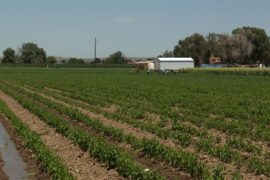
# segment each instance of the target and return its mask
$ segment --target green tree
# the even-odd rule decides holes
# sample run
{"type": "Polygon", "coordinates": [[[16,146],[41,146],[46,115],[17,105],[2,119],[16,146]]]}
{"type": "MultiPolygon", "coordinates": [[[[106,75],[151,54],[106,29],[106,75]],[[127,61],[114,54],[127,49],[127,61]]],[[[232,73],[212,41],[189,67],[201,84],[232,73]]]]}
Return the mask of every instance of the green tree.
{"type": "Polygon", "coordinates": [[[7,49],[3,51],[3,58],[2,62],[5,63],[15,63],[15,50],[14,50],[11,48],[7,48],[7,49]]]}
{"type": "Polygon", "coordinates": [[[217,43],[219,53],[218,54],[222,59],[223,63],[230,63],[228,64],[236,63],[236,61],[233,56],[233,49],[235,48],[235,44],[234,42],[229,34],[222,34],[219,36],[218,45],[217,43]]]}
{"type": "Polygon", "coordinates": [[[174,57],[174,55],[173,51],[166,50],[163,54],[162,56],[165,57],[174,57]]]}
{"type": "Polygon", "coordinates": [[[221,54],[222,54],[220,45],[221,45],[220,41],[222,40],[222,36],[224,36],[222,34],[212,33],[208,33],[207,37],[206,35],[207,47],[207,55],[206,55],[208,59],[211,55],[216,56],[221,56],[221,54]]]}
{"type": "Polygon", "coordinates": [[[127,59],[121,51],[118,51],[114,53],[109,56],[105,61],[106,63],[115,64],[123,64],[128,62],[128,61],[127,59]]]}
{"type": "Polygon", "coordinates": [[[57,62],[55,57],[53,56],[49,56],[48,58],[47,56],[46,62],[49,64],[55,64],[57,62]]]}
{"type": "Polygon", "coordinates": [[[24,43],[21,48],[20,51],[20,56],[23,63],[45,63],[46,61],[46,53],[44,49],[43,48],[39,48],[37,44],[30,42],[28,43],[24,43]]]}
{"type": "Polygon", "coordinates": [[[244,27],[240,28],[234,29],[232,33],[235,34],[239,33],[239,32],[245,35],[249,41],[253,44],[254,47],[250,56],[250,61],[251,63],[255,63],[258,61],[260,61],[264,63],[268,63],[270,62],[266,62],[270,57],[269,58],[270,50],[270,43],[269,38],[264,29],[259,28],[255,27],[244,27]]]}
{"type": "Polygon", "coordinates": [[[207,56],[206,51],[207,53],[207,43],[203,35],[196,33],[188,37],[183,40],[180,40],[177,46],[175,46],[174,51],[174,56],[176,57],[187,56],[192,57],[195,61],[195,66],[199,66],[203,63],[208,61],[206,57],[207,56]]]}
{"type": "Polygon", "coordinates": [[[233,56],[237,63],[242,63],[246,64],[253,63],[250,57],[251,54],[254,47],[254,46],[251,42],[247,37],[243,31],[238,31],[238,32],[232,35],[232,38],[231,36],[234,46],[233,50],[232,52],[233,56]]]}
{"type": "Polygon", "coordinates": [[[96,58],[95,60],[90,63],[94,64],[98,64],[102,63],[102,60],[100,58],[96,58]]]}
{"type": "Polygon", "coordinates": [[[83,59],[71,58],[68,60],[69,65],[70,64],[85,64],[85,61],[83,59]]]}
{"type": "Polygon", "coordinates": [[[60,61],[62,64],[66,64],[67,62],[67,60],[63,59],[60,61]]]}

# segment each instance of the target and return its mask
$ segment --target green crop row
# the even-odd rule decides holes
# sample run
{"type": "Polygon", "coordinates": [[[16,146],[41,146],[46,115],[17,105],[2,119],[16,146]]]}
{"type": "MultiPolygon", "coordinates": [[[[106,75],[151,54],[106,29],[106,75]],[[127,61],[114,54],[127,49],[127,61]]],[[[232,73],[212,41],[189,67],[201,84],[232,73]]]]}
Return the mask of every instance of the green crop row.
{"type": "Polygon", "coordinates": [[[32,131],[31,131],[29,127],[22,122],[21,121],[7,106],[1,99],[0,101],[0,109],[5,115],[8,118],[12,125],[16,130],[16,131],[22,138],[25,143],[26,147],[32,150],[35,154],[38,160],[47,172],[51,175],[52,179],[74,179],[74,177],[70,174],[68,170],[65,166],[60,158],[54,153],[50,150],[48,148],[42,141],[39,135],[32,131]]]}
{"type": "MultiPolygon", "coordinates": [[[[254,132],[253,130],[254,126],[254,122],[244,121],[238,121],[228,122],[224,121],[224,118],[230,116],[228,111],[226,115],[220,117],[214,121],[208,118],[209,114],[208,108],[204,110],[201,106],[199,108],[194,105],[193,101],[198,99],[194,97],[193,100],[187,99],[188,103],[183,106],[188,106],[189,112],[186,112],[184,116],[168,110],[165,110],[169,108],[160,108],[159,110],[155,110],[155,113],[159,111],[162,117],[166,116],[170,118],[178,124],[180,119],[183,120],[189,119],[197,125],[217,129],[224,132],[229,135],[238,135],[242,137],[247,137],[252,138],[256,140],[259,139],[265,141],[270,141],[269,129],[265,127],[264,122],[262,126],[255,126],[254,132]]],[[[119,101],[119,96],[113,101],[111,98],[112,103],[120,104],[120,110],[116,113],[124,115],[128,113],[135,119],[139,117],[143,116],[143,113],[147,110],[141,109],[144,105],[138,100],[138,106],[133,104],[137,101],[129,100],[124,101],[119,101]]],[[[81,100],[96,105],[100,105],[104,106],[106,100],[101,98],[102,97],[95,98],[97,93],[93,95],[90,93],[86,94],[82,91],[77,92],[71,90],[74,88],[69,88],[70,93],[64,92],[68,90],[63,90],[62,95],[81,100]],[[91,97],[88,95],[91,94],[91,97]]],[[[264,117],[261,117],[261,119],[265,119],[266,122],[268,118],[268,113],[264,113],[264,117]]],[[[248,114],[244,113],[242,118],[246,119],[248,114]]],[[[151,104],[147,104],[145,108],[152,107],[151,104]]],[[[157,102],[154,104],[162,104],[157,102]]],[[[222,109],[222,111],[225,111],[227,109],[222,109]]],[[[232,109],[230,108],[227,110],[229,111],[232,109]]],[[[239,112],[241,112],[239,108],[239,112]]]]}
{"type": "Polygon", "coordinates": [[[208,152],[206,153],[208,154],[218,158],[224,162],[227,163],[233,162],[232,161],[238,164],[240,163],[241,159],[240,155],[238,152],[232,151],[229,147],[225,146],[221,147],[216,146],[211,142],[210,141],[201,139],[196,145],[196,148],[200,151],[208,152]]]}
{"type": "MultiPolygon", "coordinates": [[[[185,147],[189,146],[190,142],[190,139],[191,135],[195,135],[200,136],[207,137],[207,133],[205,131],[203,132],[198,131],[193,128],[187,126],[183,124],[182,126],[182,130],[181,131],[173,130],[175,131],[163,129],[159,126],[155,124],[149,123],[146,122],[133,120],[129,118],[126,118],[122,116],[118,113],[116,114],[104,111],[97,107],[90,107],[91,111],[96,113],[101,114],[110,119],[129,124],[137,128],[139,128],[143,131],[152,133],[163,139],[167,139],[169,138],[173,139],[176,143],[181,144],[181,146],[185,147]]],[[[85,104],[80,103],[73,99],[69,97],[62,96],[57,93],[53,93],[49,91],[44,92],[43,90],[42,92],[54,98],[55,98],[65,102],[69,104],[73,104],[86,109],[85,104]]],[[[40,90],[32,87],[31,90],[40,92],[42,91],[40,90]]],[[[15,89],[21,87],[17,86],[16,87],[15,89]]],[[[14,85],[10,84],[8,85],[10,85],[15,87],[14,85]]],[[[27,88],[30,88],[28,85],[27,88]]],[[[23,91],[23,89],[20,90],[23,91]]]]}
{"type": "MultiPolygon", "coordinates": [[[[119,111],[116,112],[118,113],[112,113],[101,110],[102,108],[98,106],[88,106],[84,103],[81,103],[75,100],[76,98],[73,96],[63,93],[46,91],[35,88],[32,87],[31,90],[32,90],[44,93],[47,95],[65,102],[69,104],[73,104],[79,107],[80,107],[91,110],[91,111],[99,114],[103,114],[107,118],[111,119],[125,123],[127,123],[144,131],[149,132],[155,134],[159,137],[165,139],[169,138],[173,139],[182,146],[185,147],[189,146],[190,142],[190,137],[191,135],[200,137],[204,137],[215,140],[214,139],[214,138],[209,135],[206,131],[201,131],[187,125],[178,123],[175,125],[173,125],[172,129],[167,130],[160,126],[160,125],[142,121],[133,120],[132,118],[126,117],[119,111]]],[[[86,98],[80,98],[80,99],[85,101],[86,98]]],[[[28,85],[27,88],[30,88],[28,85]]]]}
{"type": "MultiPolygon", "coordinates": [[[[192,164],[191,162],[180,160],[176,160],[178,159],[173,157],[179,157],[170,151],[162,157],[165,151],[166,152],[162,146],[159,147],[157,143],[145,140],[142,142],[147,142],[142,144],[130,134],[126,136],[120,131],[112,132],[116,131],[111,128],[107,130],[103,128],[99,121],[90,122],[93,121],[75,109],[65,107],[61,104],[55,103],[35,93],[27,92],[19,87],[16,87],[19,91],[47,105],[53,109],[55,109],[64,114],[69,116],[74,119],[84,122],[99,131],[108,136],[112,136],[116,140],[124,141],[128,143],[137,148],[141,148],[144,152],[153,157],[158,157],[162,160],[165,160],[176,167],[184,168],[179,166],[179,162],[185,162],[185,164],[192,164]],[[178,165],[173,164],[172,162],[177,162],[178,165]],[[153,147],[152,148],[150,152],[149,147],[153,147]],[[172,156],[168,156],[169,153],[172,156]],[[168,159],[164,159],[165,156],[168,159]],[[157,145],[155,146],[150,146],[152,145],[157,145]],[[95,123],[93,124],[90,123],[95,123]]],[[[200,139],[196,144],[198,151],[203,151],[210,155],[218,158],[226,163],[234,162],[240,164],[244,160],[239,153],[234,151],[228,148],[232,146],[223,146],[225,147],[217,146],[213,145],[213,139],[205,138],[207,139],[200,139]]],[[[189,131],[193,132],[193,129],[188,129],[184,130],[185,126],[175,126],[174,130],[180,130],[189,131]]],[[[249,164],[253,162],[253,159],[249,159],[247,165],[252,171],[256,172],[256,170],[251,166],[249,164]]],[[[190,167],[186,167],[186,171],[190,172],[191,171],[190,167]]],[[[263,163],[261,160],[261,164],[266,165],[268,163],[263,163]]],[[[192,171],[196,172],[196,168],[192,171]]],[[[269,172],[265,171],[266,175],[269,172]]],[[[236,147],[232,145],[234,149],[236,147]]],[[[245,147],[247,146],[241,145],[245,147]]],[[[249,149],[243,149],[248,150],[249,149]]]]}
{"type": "MultiPolygon", "coordinates": [[[[50,100],[35,93],[27,92],[21,88],[15,88],[27,96],[40,102],[64,115],[68,115],[73,119],[79,120],[92,128],[96,131],[108,137],[120,142],[124,142],[132,145],[136,149],[138,149],[145,153],[151,157],[160,159],[175,167],[185,171],[196,177],[204,177],[209,176],[208,171],[205,166],[198,161],[198,157],[192,154],[185,152],[181,150],[173,150],[165,146],[158,143],[154,140],[148,139],[138,140],[134,135],[130,134],[126,134],[123,130],[105,126],[98,120],[93,120],[88,117],[80,112],[76,109],[66,107],[58,103],[50,101],[50,100]],[[151,145],[151,150],[148,149],[151,145]]],[[[7,88],[7,91],[13,91],[7,88]]]]}
{"type": "MultiPolygon", "coordinates": [[[[238,159],[228,154],[236,152],[241,153],[240,167],[245,167],[249,166],[249,170],[253,172],[262,172],[267,175],[267,165],[270,158],[269,153],[259,153],[261,147],[254,147],[256,141],[260,141],[265,147],[270,141],[270,96],[268,92],[270,91],[270,82],[267,76],[217,75],[213,73],[207,73],[201,72],[195,73],[185,73],[176,75],[136,74],[129,73],[128,70],[97,69],[87,70],[83,69],[77,70],[50,69],[50,70],[21,70],[1,69],[1,79],[23,86],[28,85],[35,87],[33,91],[38,91],[65,102],[88,110],[97,114],[101,114],[110,119],[129,124],[142,130],[154,134],[163,139],[170,139],[184,146],[191,146],[188,148],[200,147],[203,152],[209,155],[221,158],[225,162],[233,162],[238,159]],[[113,112],[106,112],[105,108],[110,106],[111,103],[117,110],[113,112]],[[157,116],[157,122],[147,118],[147,114],[153,114],[157,116]],[[227,140],[225,146],[220,149],[219,147],[224,145],[224,141],[219,136],[220,133],[227,140]],[[248,157],[253,156],[259,159],[260,164],[255,160],[248,157]],[[260,165],[260,171],[255,170],[256,164],[260,165]],[[47,87],[58,90],[49,90],[47,87]],[[198,139],[203,141],[198,144],[198,139]]],[[[216,172],[217,177],[221,174],[219,168],[216,172]]],[[[224,72],[216,72],[221,74],[224,72]]]]}
{"type": "Polygon", "coordinates": [[[227,140],[226,145],[232,148],[238,149],[244,151],[251,153],[258,154],[260,154],[262,152],[262,148],[258,147],[254,145],[251,144],[253,143],[246,141],[248,142],[241,140],[243,139],[235,138],[231,138],[227,140]]]}
{"type": "MultiPolygon", "coordinates": [[[[199,137],[206,138],[206,140],[205,141],[209,143],[209,140],[211,140],[211,145],[209,145],[209,147],[214,148],[216,148],[214,153],[213,151],[206,148],[207,146],[204,145],[203,141],[199,141],[196,145],[199,150],[202,150],[213,156],[217,157],[223,161],[228,162],[230,162],[234,160],[239,161],[238,155],[232,155],[232,151],[227,148],[230,147],[249,152],[253,150],[251,150],[251,145],[249,145],[250,147],[244,146],[245,142],[242,142],[242,148],[235,148],[237,147],[232,145],[232,141],[231,143],[229,143],[228,147],[218,147],[213,146],[212,142],[218,142],[218,139],[216,139],[210,136],[208,136],[206,132],[202,131],[195,130],[195,129],[190,127],[183,124],[177,124],[173,126],[169,134],[173,134],[174,136],[170,135],[172,136],[168,135],[165,130],[161,129],[160,130],[159,132],[164,132],[160,134],[162,134],[161,138],[168,137],[175,139],[180,139],[180,137],[177,137],[177,133],[181,134],[180,135],[184,132],[189,134],[196,135],[199,137]]],[[[73,104],[78,104],[78,102],[74,101],[70,101],[67,99],[60,96],[56,95],[58,93],[45,93],[58,99],[64,100],[65,102],[73,104]]],[[[221,126],[223,125],[223,121],[216,121],[216,123],[215,124],[223,129],[227,129],[234,132],[233,130],[236,129],[239,131],[242,129],[237,129],[237,125],[234,129],[231,125],[229,129],[227,126],[221,126]]],[[[151,127],[155,127],[152,129],[156,130],[160,128],[154,125],[149,125],[151,127]]],[[[138,127],[141,122],[138,122],[132,121],[135,122],[134,126],[138,127]]],[[[121,121],[129,124],[133,124],[132,123],[127,121],[127,119],[125,119],[121,121]]],[[[150,128],[148,128],[148,132],[152,132],[152,133],[156,134],[155,131],[149,131],[150,128]]],[[[109,117],[108,116],[109,113],[105,113],[105,116],[109,117]]],[[[183,141],[184,141],[188,140],[184,138],[183,141]]],[[[144,129],[141,126],[140,129],[144,129]]],[[[98,113],[103,113],[99,111],[98,113]]],[[[235,124],[230,123],[230,124],[235,125],[235,124]]],[[[91,108],[92,112],[93,108],[91,108]]],[[[254,149],[254,151],[258,151],[256,150],[254,149]]],[[[115,114],[114,117],[112,118],[115,118],[115,114]]],[[[214,126],[209,126],[212,127],[214,126]]]]}
{"type": "Polygon", "coordinates": [[[124,177],[128,177],[132,179],[164,179],[155,171],[144,171],[140,166],[136,165],[133,159],[126,153],[122,151],[116,147],[108,144],[103,140],[99,138],[94,137],[79,129],[73,127],[58,117],[38,106],[26,98],[6,89],[5,87],[1,86],[2,90],[3,90],[8,94],[14,98],[21,104],[51,126],[55,128],[58,132],[64,135],[73,141],[81,147],[85,151],[89,152],[89,154],[97,159],[97,161],[105,163],[108,168],[115,168],[118,172],[118,173],[124,177]]]}
{"type": "Polygon", "coordinates": [[[135,109],[139,112],[151,111],[159,113],[165,116],[174,115],[169,111],[171,105],[179,104],[185,108],[189,109],[194,113],[201,111],[200,113],[209,113],[221,115],[225,117],[233,117],[240,120],[249,121],[257,121],[261,122],[266,121],[267,113],[269,109],[267,105],[267,98],[262,98],[262,93],[265,97],[266,90],[264,81],[256,81],[255,77],[250,78],[245,82],[246,77],[237,76],[229,77],[218,77],[213,75],[201,74],[191,74],[172,77],[154,76],[136,76],[128,74],[124,74],[109,72],[106,74],[101,69],[96,77],[92,72],[89,73],[84,71],[77,73],[75,77],[71,76],[71,72],[63,72],[57,73],[50,70],[51,75],[46,80],[46,75],[41,77],[42,81],[38,82],[36,78],[30,78],[25,74],[26,80],[22,81],[39,86],[47,86],[56,88],[62,90],[69,91],[76,96],[78,95],[91,98],[99,103],[104,99],[103,103],[110,102],[120,103],[120,107],[124,107],[124,111],[129,107],[132,109],[128,111],[132,113],[135,109]],[[56,78],[53,77],[53,81],[49,81],[53,74],[57,74],[56,78]],[[220,79],[223,89],[218,85],[220,79]],[[256,87],[260,88],[260,92],[256,91],[256,87]],[[249,85],[254,83],[254,87],[249,85]],[[241,92],[242,88],[246,91],[241,92]],[[236,81],[241,83],[235,84],[236,81]],[[157,94],[165,94],[160,96],[157,94]],[[126,104],[121,104],[126,101],[126,104]]]}
{"type": "MultiPolygon", "coordinates": [[[[238,152],[236,152],[230,149],[229,147],[232,147],[238,149],[240,148],[237,148],[231,144],[227,146],[221,147],[223,146],[215,146],[213,143],[214,141],[215,140],[208,137],[209,138],[203,139],[201,139],[195,144],[198,150],[198,151],[202,151],[205,152],[210,155],[218,158],[224,162],[228,163],[233,162],[240,164],[243,160],[238,152]]],[[[179,126],[174,126],[173,129],[175,132],[176,130],[183,131],[187,131],[185,132],[191,131],[191,133],[194,133],[192,128],[188,128],[184,126],[181,126],[177,125],[179,126]]],[[[35,94],[35,99],[43,102],[44,104],[44,98],[35,94]]],[[[49,105],[51,108],[56,109],[58,108],[59,109],[61,105],[59,104],[55,104],[53,105],[49,105]]],[[[242,145],[244,147],[239,150],[243,150],[248,151],[251,149],[247,149],[247,145],[245,144],[246,146],[243,145],[244,142],[242,142],[242,145]]],[[[70,110],[70,108],[66,108],[66,114],[71,113],[70,110]]],[[[80,119],[77,115],[77,117],[73,115],[72,117],[75,119],[80,119]]],[[[138,145],[138,143],[134,143],[137,145],[138,145]]],[[[23,91],[23,89],[19,90],[22,91],[23,91]]],[[[60,112],[62,108],[61,106],[60,112]]],[[[53,104],[52,102],[49,103],[53,104]]],[[[255,169],[250,169],[253,170],[255,169]]],[[[48,101],[47,104],[48,105],[48,101]]]]}

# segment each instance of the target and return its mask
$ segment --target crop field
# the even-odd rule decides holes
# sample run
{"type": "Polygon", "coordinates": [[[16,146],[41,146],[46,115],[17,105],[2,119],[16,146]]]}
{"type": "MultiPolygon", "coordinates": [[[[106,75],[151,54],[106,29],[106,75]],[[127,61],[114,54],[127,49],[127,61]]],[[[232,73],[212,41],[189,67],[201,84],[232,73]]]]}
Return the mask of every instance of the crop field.
{"type": "Polygon", "coordinates": [[[136,73],[129,69],[76,69],[6,68],[0,70],[0,104],[1,118],[6,120],[22,140],[25,148],[30,149],[40,167],[46,172],[45,176],[54,179],[270,179],[270,77],[265,73],[242,73],[206,73],[202,71],[180,73],[176,74],[136,73]]]}

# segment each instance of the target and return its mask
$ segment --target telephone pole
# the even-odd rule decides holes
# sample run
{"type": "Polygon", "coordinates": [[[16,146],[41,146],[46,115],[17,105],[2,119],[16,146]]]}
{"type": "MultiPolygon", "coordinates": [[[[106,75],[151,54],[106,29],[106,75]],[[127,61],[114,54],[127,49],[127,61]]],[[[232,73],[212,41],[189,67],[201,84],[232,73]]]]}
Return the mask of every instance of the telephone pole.
{"type": "Polygon", "coordinates": [[[96,56],[97,45],[97,41],[95,37],[94,51],[94,60],[95,62],[97,57],[96,56]]]}

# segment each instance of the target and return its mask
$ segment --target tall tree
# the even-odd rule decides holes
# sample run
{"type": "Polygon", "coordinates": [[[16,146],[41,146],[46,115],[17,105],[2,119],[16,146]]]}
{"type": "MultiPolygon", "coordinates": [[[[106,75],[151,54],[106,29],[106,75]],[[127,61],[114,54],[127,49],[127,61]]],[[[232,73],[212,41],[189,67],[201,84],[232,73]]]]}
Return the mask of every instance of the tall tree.
{"type": "Polygon", "coordinates": [[[250,58],[250,56],[252,52],[254,46],[253,45],[249,39],[247,37],[243,31],[238,31],[237,33],[233,34],[232,39],[234,44],[233,53],[234,59],[239,63],[243,63],[247,64],[249,63],[253,63],[250,58]]]}
{"type": "Polygon", "coordinates": [[[20,56],[23,63],[45,63],[46,61],[46,53],[44,49],[43,48],[39,48],[37,44],[30,42],[28,43],[24,43],[21,48],[20,51],[20,56]]]}
{"type": "Polygon", "coordinates": [[[163,54],[162,56],[165,57],[174,57],[174,55],[173,51],[166,50],[163,54]]]}
{"type": "Polygon", "coordinates": [[[15,50],[11,48],[7,48],[7,49],[3,51],[3,58],[2,62],[5,63],[15,63],[15,50]]]}
{"type": "Polygon", "coordinates": [[[126,57],[125,56],[121,51],[118,51],[112,54],[107,58],[105,62],[107,63],[116,64],[123,64],[128,62],[126,57]]]}
{"type": "Polygon", "coordinates": [[[223,63],[227,63],[231,64],[232,63],[236,63],[236,61],[233,56],[233,50],[235,46],[234,42],[229,34],[221,34],[219,37],[218,44],[219,45],[217,45],[220,52],[219,56],[222,58],[223,63]]]}
{"type": "Polygon", "coordinates": [[[202,64],[203,63],[208,61],[206,57],[207,48],[206,46],[207,44],[205,39],[203,35],[196,33],[188,37],[183,40],[180,40],[177,46],[175,46],[174,51],[174,56],[178,57],[181,56],[187,56],[192,57],[195,61],[195,66],[198,66],[202,64]]]}
{"type": "Polygon", "coordinates": [[[206,36],[207,46],[207,57],[210,57],[212,55],[216,56],[220,56],[220,50],[219,43],[221,35],[216,33],[210,33],[206,36]]]}
{"type": "Polygon", "coordinates": [[[55,57],[54,56],[50,56],[46,58],[46,62],[49,64],[55,64],[57,61],[55,57]]]}
{"type": "Polygon", "coordinates": [[[266,63],[265,61],[270,58],[269,56],[270,52],[270,43],[269,38],[264,29],[253,27],[241,27],[243,28],[238,28],[232,31],[234,32],[231,33],[236,34],[240,32],[246,36],[248,40],[252,43],[254,47],[250,56],[250,60],[252,63],[256,63],[256,61],[260,61],[266,63]]]}

